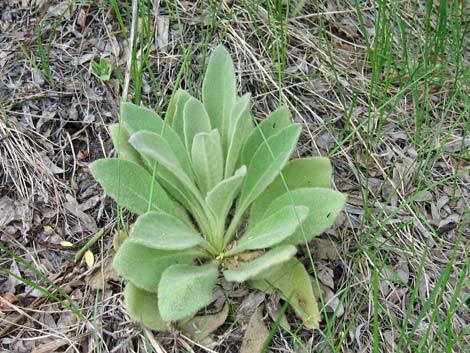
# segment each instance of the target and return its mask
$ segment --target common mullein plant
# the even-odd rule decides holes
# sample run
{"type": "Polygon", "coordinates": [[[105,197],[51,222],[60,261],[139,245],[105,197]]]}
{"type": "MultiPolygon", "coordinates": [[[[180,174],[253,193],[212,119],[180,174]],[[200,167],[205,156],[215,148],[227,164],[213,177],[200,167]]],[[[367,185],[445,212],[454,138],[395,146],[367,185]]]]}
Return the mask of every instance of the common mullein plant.
{"type": "Polygon", "coordinates": [[[332,169],[328,158],[314,157],[290,159],[301,132],[301,125],[292,122],[289,111],[281,106],[256,126],[250,110],[250,93],[238,97],[234,66],[229,54],[222,45],[214,50],[209,62],[202,86],[202,102],[180,89],[173,97],[164,120],[152,110],[126,102],[120,106],[120,123],[110,126],[110,134],[119,153],[118,158],[98,159],[89,166],[94,177],[117,203],[138,215],[126,239],[118,249],[113,262],[114,267],[126,282],[124,293],[126,307],[132,318],[155,330],[168,330],[172,323],[182,324],[213,302],[215,289],[222,279],[231,282],[245,283],[252,288],[266,292],[278,291],[282,298],[288,301],[307,328],[318,328],[320,316],[313,290],[311,277],[301,262],[295,258],[297,250],[296,245],[305,244],[331,226],[345,203],[345,195],[331,188],[332,169]]]}

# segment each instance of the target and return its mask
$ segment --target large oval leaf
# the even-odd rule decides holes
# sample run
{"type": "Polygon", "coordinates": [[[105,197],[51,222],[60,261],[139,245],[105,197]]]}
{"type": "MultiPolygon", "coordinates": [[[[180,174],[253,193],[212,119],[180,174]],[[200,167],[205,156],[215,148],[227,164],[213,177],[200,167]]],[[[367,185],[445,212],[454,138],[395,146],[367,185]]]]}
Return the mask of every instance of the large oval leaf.
{"type": "Polygon", "coordinates": [[[106,193],[114,199],[120,205],[127,208],[132,212],[139,214],[143,214],[148,210],[162,210],[167,213],[175,215],[176,213],[172,203],[165,191],[151,175],[142,167],[132,162],[113,158],[108,158],[95,161],[88,166],[93,176],[103,187],[106,193]],[[152,188],[153,183],[153,192],[151,192],[152,188]]]}
{"type": "Polygon", "coordinates": [[[296,206],[302,205],[309,208],[309,215],[298,230],[288,238],[284,240],[283,244],[301,244],[310,241],[313,237],[318,235],[333,225],[335,220],[345,203],[346,199],[345,195],[337,191],[325,188],[299,188],[284,194],[277,198],[273,201],[263,217],[267,217],[288,205],[292,205],[292,203],[296,206]]]}
{"type": "Polygon", "coordinates": [[[220,131],[223,151],[226,151],[228,146],[228,136],[231,123],[231,114],[237,97],[235,72],[232,60],[227,50],[221,45],[215,49],[210,58],[204,79],[202,88],[203,98],[203,103],[211,121],[211,127],[220,131]]]}
{"type": "Polygon", "coordinates": [[[332,168],[329,159],[324,157],[308,157],[304,158],[294,159],[289,161],[278,176],[254,202],[250,209],[250,226],[258,223],[264,213],[272,201],[289,190],[293,190],[302,187],[313,187],[330,188],[332,183],[332,168]]]}
{"type": "Polygon", "coordinates": [[[189,157],[182,139],[178,135],[167,122],[163,121],[159,115],[152,110],[127,102],[121,103],[121,120],[123,125],[127,130],[131,136],[139,132],[147,131],[148,132],[152,132],[163,137],[170,147],[173,152],[177,157],[183,169],[190,178],[193,178],[193,174],[190,165],[189,157]]]}
{"type": "Polygon", "coordinates": [[[211,264],[200,266],[195,266],[179,264],[168,267],[162,275],[158,289],[159,307],[162,318],[166,321],[175,321],[195,315],[198,311],[212,302],[213,298],[213,290],[218,274],[217,264],[211,264]]]}
{"type": "Polygon", "coordinates": [[[240,238],[237,243],[236,247],[226,253],[226,256],[232,256],[246,250],[252,250],[268,248],[279,243],[293,233],[306,218],[308,215],[308,208],[304,206],[298,206],[294,207],[290,205],[283,208],[277,212],[266,218],[255,226],[240,238]]]}
{"type": "Polygon", "coordinates": [[[209,118],[202,103],[194,98],[190,98],[186,104],[184,110],[183,120],[184,130],[184,138],[186,146],[188,153],[191,153],[194,136],[198,134],[198,133],[203,132],[209,133],[211,131],[211,127],[209,118]]]}
{"type": "Polygon", "coordinates": [[[156,293],[146,291],[139,288],[130,282],[128,282],[124,291],[124,300],[126,308],[131,318],[139,322],[141,322],[148,328],[159,331],[166,331],[168,328],[167,324],[162,319],[158,309],[158,302],[156,293]]]}
{"type": "Polygon", "coordinates": [[[265,118],[256,128],[252,130],[246,141],[241,154],[241,164],[249,165],[249,164],[255,153],[262,143],[270,137],[278,133],[283,129],[287,127],[291,124],[291,119],[290,114],[287,108],[282,106],[265,118]]]}
{"type": "Polygon", "coordinates": [[[288,260],[295,255],[297,250],[295,246],[289,245],[284,245],[273,248],[261,256],[252,261],[243,263],[236,267],[224,271],[224,276],[227,281],[242,282],[255,277],[262,272],[272,267],[288,260]]]}
{"type": "Polygon", "coordinates": [[[276,177],[282,169],[293,152],[300,134],[301,128],[299,124],[293,124],[263,142],[256,152],[248,166],[247,174],[243,183],[240,197],[237,212],[244,212],[249,205],[257,198],[276,177]]]}
{"type": "Polygon", "coordinates": [[[318,328],[321,317],[318,308],[316,299],[313,292],[311,278],[303,265],[297,259],[293,258],[279,266],[276,266],[258,275],[255,279],[248,282],[250,286],[268,293],[273,289],[280,293],[283,299],[288,301],[298,315],[303,321],[305,326],[311,329],[318,328]]]}
{"type": "Polygon", "coordinates": [[[197,178],[199,189],[205,194],[221,181],[223,177],[223,155],[219,132],[215,129],[208,133],[202,132],[195,135],[192,147],[191,156],[193,169],[197,178]]]}
{"type": "Polygon", "coordinates": [[[201,236],[193,229],[176,217],[164,213],[156,212],[148,212],[138,218],[136,222],[131,229],[130,235],[128,241],[152,248],[166,250],[179,250],[192,248],[202,242],[201,236]]]}
{"type": "Polygon", "coordinates": [[[192,250],[171,251],[154,249],[128,241],[124,241],[117,252],[114,258],[113,263],[114,268],[126,279],[130,280],[137,286],[148,291],[153,292],[157,291],[161,275],[168,266],[175,264],[191,264],[194,259],[202,255],[200,251],[192,250]]]}

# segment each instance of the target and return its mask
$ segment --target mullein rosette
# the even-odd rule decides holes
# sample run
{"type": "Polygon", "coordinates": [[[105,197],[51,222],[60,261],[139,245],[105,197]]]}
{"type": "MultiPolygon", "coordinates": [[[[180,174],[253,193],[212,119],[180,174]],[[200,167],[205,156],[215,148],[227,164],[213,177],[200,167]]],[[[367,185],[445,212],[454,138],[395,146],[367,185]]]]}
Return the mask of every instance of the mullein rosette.
{"type": "Polygon", "coordinates": [[[89,166],[94,177],[117,203],[138,215],[128,237],[119,248],[113,262],[114,267],[126,281],[125,303],[130,315],[151,329],[163,331],[173,322],[183,323],[212,302],[214,289],[221,277],[230,282],[246,282],[249,286],[266,292],[277,291],[292,307],[307,328],[318,328],[320,316],[309,275],[301,262],[295,258],[297,244],[305,244],[331,226],[345,204],[345,195],[331,188],[332,169],[328,158],[316,157],[289,159],[295,149],[302,127],[293,122],[287,109],[281,106],[255,127],[250,109],[250,93],[238,97],[234,66],[229,54],[223,46],[218,46],[210,58],[202,89],[202,102],[181,89],[174,95],[164,120],[153,111],[130,103],[121,103],[120,122],[108,128],[120,157],[97,160],[89,166]]]}

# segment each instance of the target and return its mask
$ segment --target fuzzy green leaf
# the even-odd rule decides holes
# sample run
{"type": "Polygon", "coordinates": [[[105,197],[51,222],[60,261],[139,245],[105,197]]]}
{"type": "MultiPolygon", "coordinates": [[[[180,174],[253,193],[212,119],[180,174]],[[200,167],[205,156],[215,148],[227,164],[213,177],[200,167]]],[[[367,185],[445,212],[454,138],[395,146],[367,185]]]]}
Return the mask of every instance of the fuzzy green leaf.
{"type": "Polygon", "coordinates": [[[184,132],[185,142],[188,153],[191,153],[194,137],[199,133],[204,132],[209,133],[211,130],[210,121],[206,111],[202,103],[194,98],[190,98],[186,104],[184,110],[184,114],[183,118],[184,122],[184,132]]]}
{"type": "Polygon", "coordinates": [[[147,131],[148,132],[152,132],[163,137],[170,147],[173,152],[177,157],[183,169],[190,178],[193,179],[193,174],[190,165],[189,157],[182,139],[178,135],[167,122],[163,121],[159,115],[152,110],[127,102],[121,103],[121,121],[131,136],[139,132],[147,131]]]}
{"type": "Polygon", "coordinates": [[[300,188],[291,191],[280,196],[273,201],[267,210],[263,217],[267,217],[288,205],[292,205],[292,201],[295,206],[303,205],[309,208],[309,215],[298,230],[288,238],[284,240],[283,244],[302,244],[309,241],[315,236],[320,234],[327,229],[332,226],[336,218],[344,206],[346,199],[345,195],[337,191],[325,188],[300,188]]]}
{"type": "Polygon", "coordinates": [[[169,251],[149,248],[126,240],[119,248],[114,258],[113,263],[114,268],[126,279],[130,280],[138,287],[151,292],[157,292],[161,275],[167,267],[176,264],[191,264],[196,257],[201,256],[201,252],[195,250],[169,251]]]}
{"type": "Polygon", "coordinates": [[[285,245],[273,248],[261,256],[252,261],[243,263],[237,267],[224,271],[224,276],[227,281],[238,282],[242,282],[255,277],[260,273],[272,267],[288,260],[295,255],[297,249],[291,245],[285,245]]]}
{"type": "Polygon", "coordinates": [[[251,250],[268,248],[279,243],[293,233],[306,218],[308,215],[308,208],[303,206],[298,206],[294,207],[289,205],[283,208],[260,222],[240,238],[235,248],[227,252],[225,256],[231,256],[239,253],[245,250],[251,250]]]}
{"type": "Polygon", "coordinates": [[[176,217],[164,213],[156,212],[148,212],[138,218],[131,230],[128,241],[155,249],[170,250],[179,250],[192,248],[202,242],[201,236],[193,229],[176,217]]]}
{"type": "Polygon", "coordinates": [[[197,196],[199,192],[188,175],[183,168],[177,156],[163,137],[157,134],[145,131],[141,131],[132,135],[129,141],[134,148],[144,156],[148,157],[157,161],[177,178],[187,189],[190,192],[197,196]]]}
{"type": "Polygon", "coordinates": [[[248,166],[247,174],[243,183],[240,197],[237,212],[244,212],[249,205],[257,198],[276,177],[282,169],[293,152],[300,134],[301,128],[299,124],[293,124],[263,142],[256,152],[248,166]]]}
{"type": "Polygon", "coordinates": [[[213,130],[209,133],[202,132],[195,135],[192,147],[191,154],[193,169],[197,178],[199,189],[205,194],[221,181],[223,177],[223,156],[220,138],[218,130],[213,130]]]}
{"type": "Polygon", "coordinates": [[[240,156],[241,150],[250,132],[253,128],[250,109],[250,94],[246,94],[237,101],[232,112],[232,120],[234,124],[231,128],[229,143],[226,160],[225,171],[225,178],[232,176],[234,171],[239,167],[240,156]]]}
{"type": "Polygon", "coordinates": [[[195,315],[200,309],[210,304],[213,299],[213,288],[217,279],[218,271],[216,264],[211,264],[200,266],[195,266],[180,264],[168,267],[162,275],[158,289],[159,307],[162,317],[166,321],[175,321],[195,315]]]}
{"type": "Polygon", "coordinates": [[[287,108],[283,106],[281,106],[267,117],[254,129],[251,132],[247,139],[241,154],[241,164],[249,165],[250,162],[257,150],[264,141],[270,137],[278,133],[283,129],[287,127],[291,124],[291,119],[290,114],[287,108]]]}
{"type": "Polygon", "coordinates": [[[176,132],[182,141],[186,140],[184,139],[184,113],[185,107],[188,101],[192,98],[190,94],[186,90],[179,89],[176,94],[174,104],[171,108],[175,110],[172,116],[171,123],[170,123],[175,132],[176,132]]]}
{"type": "Polygon", "coordinates": [[[124,291],[124,300],[126,308],[131,318],[142,323],[148,328],[159,331],[164,331],[168,329],[168,327],[161,317],[158,308],[158,302],[156,293],[146,291],[139,288],[130,282],[128,282],[124,291]]]}
{"type": "Polygon", "coordinates": [[[282,177],[281,173],[253,203],[250,210],[250,225],[258,223],[262,216],[274,199],[288,191],[303,187],[313,187],[330,188],[332,183],[332,168],[329,159],[324,157],[310,157],[304,158],[294,159],[288,162],[282,171],[282,177]],[[284,186],[287,185],[288,189],[284,186]]]}
{"type": "Polygon", "coordinates": [[[207,193],[206,198],[206,202],[209,207],[217,220],[220,220],[224,225],[225,219],[228,213],[239,190],[241,184],[246,174],[246,167],[242,166],[237,170],[233,176],[225,179],[215,186],[212,190],[207,193]]]}
{"type": "Polygon", "coordinates": [[[138,152],[130,145],[128,141],[130,136],[127,130],[120,124],[116,123],[109,126],[108,129],[116,151],[118,152],[118,158],[129,161],[137,164],[144,167],[144,163],[138,152]]]}
{"type": "Polygon", "coordinates": [[[276,266],[258,275],[255,280],[249,281],[249,285],[255,288],[268,293],[273,289],[279,292],[284,300],[288,300],[290,304],[294,309],[297,314],[303,321],[305,326],[311,329],[318,328],[321,317],[318,308],[316,299],[313,292],[311,278],[302,263],[293,258],[279,266],[276,266]]]}
{"type": "Polygon", "coordinates": [[[132,212],[139,214],[143,214],[148,210],[164,211],[167,213],[175,215],[175,210],[171,201],[165,191],[152,177],[144,168],[132,162],[113,158],[108,158],[95,161],[88,166],[93,176],[103,187],[107,195],[111,196],[120,205],[127,208],[132,212]],[[153,184],[153,192],[151,193],[152,182],[153,184]],[[152,193],[151,202],[148,201],[152,193]]]}
{"type": "Polygon", "coordinates": [[[218,129],[221,135],[223,150],[226,151],[228,147],[228,138],[231,122],[231,114],[237,97],[236,86],[236,80],[234,66],[231,58],[227,50],[220,44],[214,51],[210,58],[204,79],[202,89],[204,105],[211,121],[211,128],[218,129]]]}

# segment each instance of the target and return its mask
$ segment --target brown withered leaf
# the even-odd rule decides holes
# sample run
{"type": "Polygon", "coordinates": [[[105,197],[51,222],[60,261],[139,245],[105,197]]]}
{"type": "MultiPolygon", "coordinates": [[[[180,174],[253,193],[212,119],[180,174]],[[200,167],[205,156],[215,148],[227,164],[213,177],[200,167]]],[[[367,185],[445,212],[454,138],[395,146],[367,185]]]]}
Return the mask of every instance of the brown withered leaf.
{"type": "Polygon", "coordinates": [[[341,257],[339,255],[340,247],[338,243],[328,239],[314,238],[311,243],[312,244],[311,249],[312,247],[312,255],[315,260],[337,260],[341,257]]]}
{"type": "Polygon", "coordinates": [[[263,311],[264,305],[260,305],[251,317],[246,328],[243,340],[240,349],[240,353],[259,353],[263,347],[264,343],[269,335],[269,331],[264,323],[263,318],[263,311]]]}
{"type": "Polygon", "coordinates": [[[229,312],[229,307],[227,302],[219,313],[208,315],[197,316],[193,318],[181,326],[181,331],[182,331],[191,338],[200,343],[204,343],[206,339],[212,333],[220,327],[226,320],[229,312]]]}

